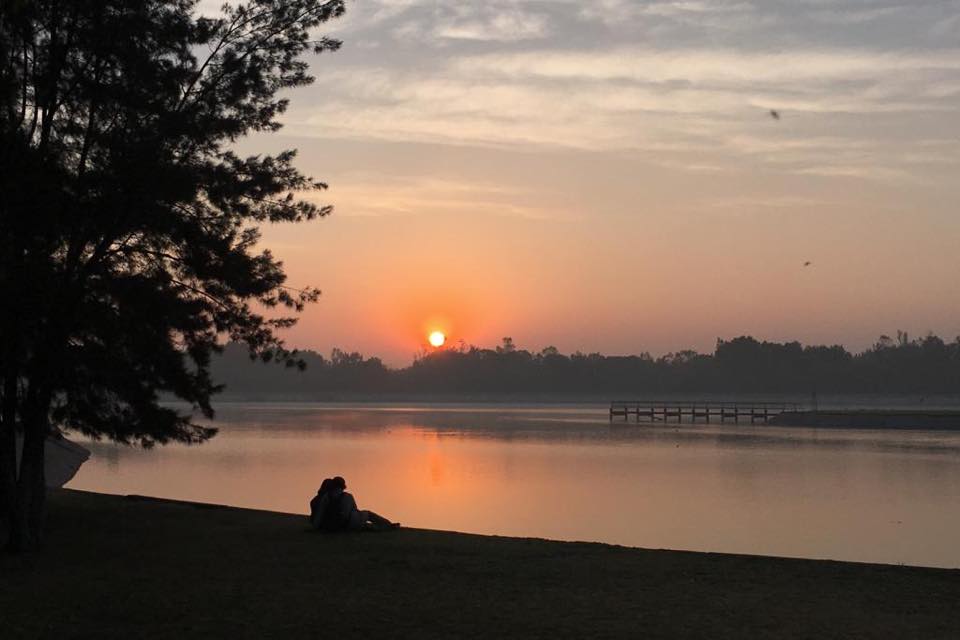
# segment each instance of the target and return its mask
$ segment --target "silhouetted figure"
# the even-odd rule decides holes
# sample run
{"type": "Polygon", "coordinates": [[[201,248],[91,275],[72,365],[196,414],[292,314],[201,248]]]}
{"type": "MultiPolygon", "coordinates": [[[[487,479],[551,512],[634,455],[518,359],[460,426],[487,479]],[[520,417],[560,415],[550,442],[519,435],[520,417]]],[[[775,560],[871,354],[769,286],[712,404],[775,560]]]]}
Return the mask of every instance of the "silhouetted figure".
{"type": "Polygon", "coordinates": [[[341,476],[323,480],[316,496],[312,499],[310,505],[311,509],[310,522],[315,529],[328,532],[347,531],[383,531],[397,528],[401,526],[369,510],[359,510],[353,496],[345,491],[347,483],[341,476]]]}
{"type": "Polygon", "coordinates": [[[328,495],[331,487],[332,478],[324,479],[316,495],[310,502],[310,517],[311,525],[316,529],[325,529],[323,521],[329,503],[329,499],[328,495]]]}

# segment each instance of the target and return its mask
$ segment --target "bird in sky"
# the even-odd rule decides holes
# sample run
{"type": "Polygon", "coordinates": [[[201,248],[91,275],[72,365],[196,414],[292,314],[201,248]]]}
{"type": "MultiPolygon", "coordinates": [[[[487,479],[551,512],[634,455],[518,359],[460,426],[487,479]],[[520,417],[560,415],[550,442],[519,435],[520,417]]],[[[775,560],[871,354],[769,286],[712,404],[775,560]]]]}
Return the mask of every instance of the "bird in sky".
{"type": "Polygon", "coordinates": [[[803,265],[804,267],[808,267],[812,265],[812,262],[810,261],[805,261],[803,265]]]}
{"type": "Polygon", "coordinates": [[[775,120],[780,120],[781,118],[780,112],[774,109],[771,109],[769,112],[770,116],[775,120]]]}

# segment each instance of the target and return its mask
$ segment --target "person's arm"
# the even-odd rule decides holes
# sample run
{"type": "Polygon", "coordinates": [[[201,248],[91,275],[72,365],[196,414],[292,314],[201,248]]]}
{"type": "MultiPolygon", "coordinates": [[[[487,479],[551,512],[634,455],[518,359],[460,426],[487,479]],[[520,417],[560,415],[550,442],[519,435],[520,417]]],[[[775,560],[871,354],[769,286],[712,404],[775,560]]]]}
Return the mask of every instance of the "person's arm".
{"type": "Polygon", "coordinates": [[[341,514],[343,521],[347,521],[350,517],[353,511],[357,510],[357,505],[355,499],[350,493],[344,492],[340,502],[341,514]]]}

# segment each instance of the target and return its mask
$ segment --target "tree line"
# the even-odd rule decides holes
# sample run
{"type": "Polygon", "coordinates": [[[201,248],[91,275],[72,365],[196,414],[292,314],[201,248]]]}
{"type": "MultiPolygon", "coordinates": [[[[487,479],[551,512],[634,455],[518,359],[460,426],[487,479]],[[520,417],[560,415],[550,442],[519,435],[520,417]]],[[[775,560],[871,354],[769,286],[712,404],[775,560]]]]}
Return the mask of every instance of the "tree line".
{"type": "Polygon", "coordinates": [[[863,352],[852,353],[842,346],[805,346],[796,341],[783,343],[763,341],[747,336],[718,341],[712,354],[686,350],[656,358],[647,353],[625,356],[580,353],[562,354],[553,346],[534,352],[519,348],[507,337],[496,349],[465,346],[420,354],[409,367],[389,368],[380,359],[334,349],[329,357],[310,351],[298,352],[306,367],[301,372],[249,362],[247,349],[230,344],[213,364],[212,373],[229,394],[263,397],[287,396],[308,398],[340,393],[490,394],[609,393],[647,394],[661,392],[776,393],[788,394],[833,393],[943,394],[960,392],[960,336],[949,342],[932,334],[913,340],[903,331],[894,338],[883,336],[863,352]]]}

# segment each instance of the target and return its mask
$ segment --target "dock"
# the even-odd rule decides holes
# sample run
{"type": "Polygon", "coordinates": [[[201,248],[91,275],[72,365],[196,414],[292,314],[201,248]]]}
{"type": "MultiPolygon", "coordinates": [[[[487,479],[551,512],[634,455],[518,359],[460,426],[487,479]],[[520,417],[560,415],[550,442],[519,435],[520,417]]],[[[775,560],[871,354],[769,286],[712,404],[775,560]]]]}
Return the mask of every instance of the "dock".
{"type": "Polygon", "coordinates": [[[677,401],[636,400],[632,401],[612,401],[609,408],[610,421],[622,417],[626,422],[632,415],[638,423],[643,419],[649,422],[674,422],[678,423],[703,421],[709,423],[713,420],[723,423],[729,421],[737,423],[748,420],[752,423],[766,423],[782,413],[800,411],[802,406],[795,403],[777,403],[744,401],[732,402],[708,401],[677,401]]]}

